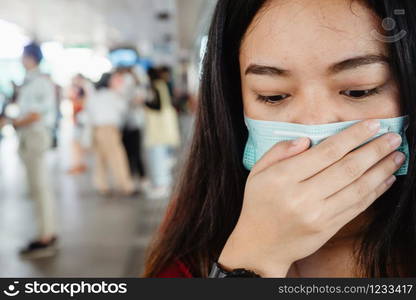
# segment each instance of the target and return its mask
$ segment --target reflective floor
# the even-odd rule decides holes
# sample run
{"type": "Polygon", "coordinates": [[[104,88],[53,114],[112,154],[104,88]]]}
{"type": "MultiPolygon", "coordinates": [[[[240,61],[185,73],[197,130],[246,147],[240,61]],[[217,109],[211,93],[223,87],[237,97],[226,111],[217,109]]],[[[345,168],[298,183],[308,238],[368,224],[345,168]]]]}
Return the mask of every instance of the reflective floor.
{"type": "Polygon", "coordinates": [[[34,234],[34,220],[32,214],[32,202],[27,196],[25,175],[16,152],[17,143],[15,135],[3,138],[0,145],[0,277],[137,277],[143,272],[143,260],[148,243],[162,216],[168,199],[149,200],[142,196],[135,198],[103,198],[97,195],[92,188],[90,172],[79,176],[66,175],[70,162],[69,139],[62,138],[59,149],[48,152],[48,162],[56,194],[59,225],[59,254],[53,258],[25,261],[18,256],[18,251],[34,234]]]}

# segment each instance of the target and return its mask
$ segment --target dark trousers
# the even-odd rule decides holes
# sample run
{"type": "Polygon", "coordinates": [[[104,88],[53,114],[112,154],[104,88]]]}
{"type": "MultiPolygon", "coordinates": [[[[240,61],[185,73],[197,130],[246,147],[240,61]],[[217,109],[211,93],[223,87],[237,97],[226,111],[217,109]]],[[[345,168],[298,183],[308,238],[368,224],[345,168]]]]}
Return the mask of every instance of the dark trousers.
{"type": "Polygon", "coordinates": [[[124,128],[122,132],[122,139],[127,155],[131,173],[133,176],[138,174],[141,178],[145,176],[145,170],[143,162],[141,150],[142,146],[142,133],[140,129],[134,129],[124,128]]]}

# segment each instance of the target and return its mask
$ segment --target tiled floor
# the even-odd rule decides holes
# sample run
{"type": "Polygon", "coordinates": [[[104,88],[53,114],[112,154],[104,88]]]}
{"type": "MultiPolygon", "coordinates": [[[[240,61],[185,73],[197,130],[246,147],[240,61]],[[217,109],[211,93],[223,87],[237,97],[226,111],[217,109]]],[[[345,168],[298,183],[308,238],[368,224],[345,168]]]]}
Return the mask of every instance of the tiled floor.
{"type": "Polygon", "coordinates": [[[51,151],[48,155],[48,162],[57,200],[60,230],[60,251],[57,257],[33,261],[25,261],[20,259],[16,252],[34,233],[31,201],[27,197],[24,173],[16,152],[17,143],[15,137],[9,137],[2,140],[0,146],[0,277],[129,277],[139,276],[143,270],[143,260],[145,251],[152,233],[159,223],[167,203],[168,199],[151,200],[140,197],[132,199],[100,198],[92,189],[91,185],[90,174],[75,176],[66,175],[65,170],[69,167],[68,141],[62,141],[60,150],[51,151]]]}

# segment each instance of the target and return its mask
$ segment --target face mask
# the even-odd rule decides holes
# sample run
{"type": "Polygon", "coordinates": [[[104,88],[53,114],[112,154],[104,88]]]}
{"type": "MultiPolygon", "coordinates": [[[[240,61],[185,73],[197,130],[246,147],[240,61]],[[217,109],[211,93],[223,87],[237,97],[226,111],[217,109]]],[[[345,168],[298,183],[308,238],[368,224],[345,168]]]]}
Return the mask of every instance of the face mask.
{"type": "MultiPolygon", "coordinates": [[[[244,153],[243,162],[245,168],[251,170],[257,161],[278,142],[293,140],[302,137],[307,137],[311,139],[311,146],[315,146],[327,138],[340,132],[360,121],[351,121],[335,123],[315,125],[305,125],[292,123],[254,120],[245,116],[245,122],[249,132],[249,136],[246,145],[244,153]]],[[[393,132],[401,135],[402,139],[402,145],[396,150],[402,152],[406,155],[406,159],[402,166],[394,175],[403,175],[407,174],[409,159],[409,151],[407,139],[405,133],[408,127],[408,116],[402,116],[402,117],[386,119],[380,119],[381,127],[379,132],[360,146],[365,144],[376,138],[389,132],[393,132]]]]}

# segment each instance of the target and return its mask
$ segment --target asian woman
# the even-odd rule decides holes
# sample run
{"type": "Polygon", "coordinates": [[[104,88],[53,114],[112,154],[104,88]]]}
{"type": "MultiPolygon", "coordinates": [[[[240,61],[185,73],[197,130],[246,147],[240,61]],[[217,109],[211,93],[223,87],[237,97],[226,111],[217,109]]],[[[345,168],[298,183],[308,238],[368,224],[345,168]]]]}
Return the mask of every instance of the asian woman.
{"type": "Polygon", "coordinates": [[[415,146],[416,76],[416,4],[410,0],[329,0],[307,1],[285,0],[219,0],[212,20],[202,74],[199,105],[193,140],[187,160],[163,222],[150,249],[144,277],[208,277],[214,261],[225,271],[243,268],[264,277],[407,277],[416,275],[416,207],[414,157],[415,146]],[[253,120],[313,126],[358,120],[353,125],[313,146],[310,138],[278,142],[248,170],[243,163],[249,131],[245,123],[248,119],[253,120]],[[410,119],[406,135],[388,132],[363,144],[380,130],[380,121],[406,116],[410,119]],[[397,150],[406,138],[409,144],[407,157],[397,150]],[[408,159],[407,173],[393,176],[404,163],[408,159]]]}

